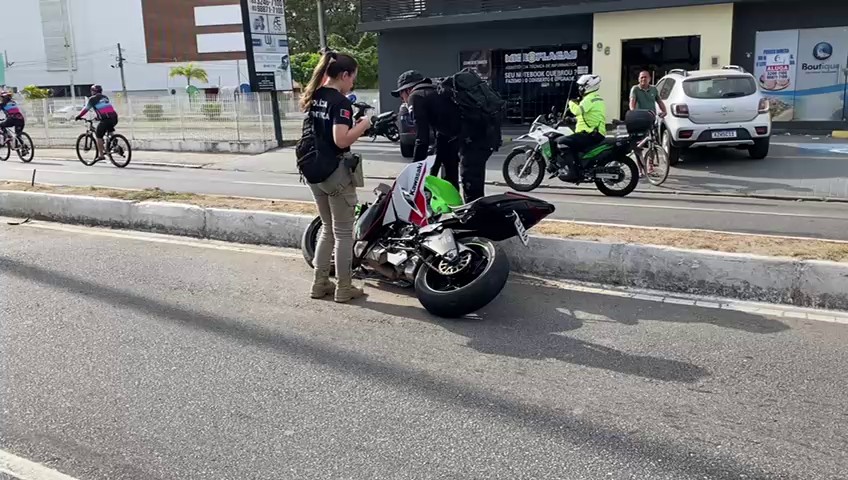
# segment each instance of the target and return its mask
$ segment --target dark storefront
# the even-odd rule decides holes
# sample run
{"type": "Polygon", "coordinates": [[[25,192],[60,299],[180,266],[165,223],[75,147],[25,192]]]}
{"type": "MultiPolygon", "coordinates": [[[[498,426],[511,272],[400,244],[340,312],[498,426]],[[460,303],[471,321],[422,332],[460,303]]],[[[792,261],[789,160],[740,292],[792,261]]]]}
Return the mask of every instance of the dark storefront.
{"type": "Polygon", "coordinates": [[[772,1],[759,3],[737,3],[734,7],[734,23],[732,45],[732,61],[754,74],[758,78],[762,91],[769,97],[776,126],[787,126],[826,130],[844,128],[848,114],[848,105],[845,101],[848,60],[848,2],[772,1]]]}
{"type": "Polygon", "coordinates": [[[398,102],[387,93],[395,88],[398,75],[407,69],[416,69],[431,77],[448,76],[464,66],[473,66],[481,70],[509,102],[509,115],[511,122],[531,121],[537,115],[548,111],[553,104],[562,108],[571,80],[578,71],[588,71],[591,66],[592,15],[577,15],[572,16],[509,21],[399,29],[380,32],[379,40],[381,105],[392,109],[398,102]]]}
{"type": "Polygon", "coordinates": [[[589,72],[591,65],[591,49],[588,43],[572,45],[545,45],[519,49],[501,49],[487,52],[491,62],[489,79],[494,89],[500,93],[507,102],[507,120],[513,123],[525,123],[531,121],[539,115],[548,113],[553,105],[561,111],[566,103],[569,93],[573,93],[573,82],[578,76],[589,72]]]}

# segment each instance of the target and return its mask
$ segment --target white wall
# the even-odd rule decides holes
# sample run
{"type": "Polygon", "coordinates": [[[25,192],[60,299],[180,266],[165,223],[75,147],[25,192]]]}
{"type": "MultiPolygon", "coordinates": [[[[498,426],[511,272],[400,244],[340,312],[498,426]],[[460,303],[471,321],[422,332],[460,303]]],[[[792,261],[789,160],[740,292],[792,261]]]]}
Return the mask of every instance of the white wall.
{"type": "MultiPolygon", "coordinates": [[[[154,90],[185,87],[185,79],[168,78],[169,69],[176,64],[147,64],[141,0],[71,0],[70,5],[77,66],[73,82],[78,85],[102,84],[106,90],[118,91],[121,87],[119,70],[111,67],[115,62],[119,41],[124,50],[127,90],[154,90]]],[[[67,85],[70,79],[67,72],[47,72],[39,0],[0,0],[0,8],[11,17],[0,31],[0,50],[8,51],[8,60],[16,63],[6,70],[6,84],[21,88],[28,84],[45,85],[67,85]]],[[[222,86],[233,86],[239,84],[236,61],[217,61],[213,62],[196,62],[208,72],[209,84],[192,83],[199,87],[218,85],[219,77],[222,86]]],[[[247,82],[247,64],[243,60],[240,65],[241,83],[247,82]]]]}

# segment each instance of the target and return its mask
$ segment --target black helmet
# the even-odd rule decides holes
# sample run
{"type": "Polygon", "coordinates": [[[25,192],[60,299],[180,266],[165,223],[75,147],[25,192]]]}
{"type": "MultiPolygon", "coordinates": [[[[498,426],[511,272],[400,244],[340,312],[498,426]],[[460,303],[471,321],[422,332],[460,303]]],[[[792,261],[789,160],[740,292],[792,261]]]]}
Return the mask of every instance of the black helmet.
{"type": "Polygon", "coordinates": [[[96,84],[91,86],[91,91],[98,94],[102,94],[103,90],[102,86],[98,84],[96,84]]]}

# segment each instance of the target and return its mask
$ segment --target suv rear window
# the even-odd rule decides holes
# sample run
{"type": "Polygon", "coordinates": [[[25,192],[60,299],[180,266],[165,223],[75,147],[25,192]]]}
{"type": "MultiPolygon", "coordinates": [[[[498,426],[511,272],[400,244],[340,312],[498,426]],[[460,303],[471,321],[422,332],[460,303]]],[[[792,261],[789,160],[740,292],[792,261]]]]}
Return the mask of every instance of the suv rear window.
{"type": "Polygon", "coordinates": [[[757,91],[757,87],[753,78],[749,76],[723,76],[719,77],[710,77],[687,80],[683,82],[683,88],[686,95],[691,98],[704,99],[736,98],[751,95],[757,91]]]}

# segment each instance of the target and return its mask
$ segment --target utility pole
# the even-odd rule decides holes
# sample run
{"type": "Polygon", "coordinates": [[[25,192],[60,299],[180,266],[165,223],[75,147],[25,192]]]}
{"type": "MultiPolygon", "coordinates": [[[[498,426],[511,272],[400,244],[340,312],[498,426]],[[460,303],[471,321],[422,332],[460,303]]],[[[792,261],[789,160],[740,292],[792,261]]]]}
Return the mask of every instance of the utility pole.
{"type": "Polygon", "coordinates": [[[121,45],[119,42],[117,45],[118,54],[117,59],[117,64],[120,72],[122,87],[122,91],[125,102],[128,102],[127,90],[126,85],[124,67],[124,61],[126,60],[122,55],[122,50],[121,45]]]}
{"type": "Polygon", "coordinates": [[[76,100],[74,80],[73,67],[73,62],[71,50],[71,47],[67,33],[65,36],[65,45],[66,53],[67,67],[69,74],[69,78],[70,88],[73,105],[76,105],[76,100]]]}
{"type": "Polygon", "coordinates": [[[323,5],[322,0],[317,0],[317,13],[319,36],[320,46],[322,51],[325,51],[327,46],[324,26],[323,5]]]}
{"type": "Polygon", "coordinates": [[[69,78],[71,94],[73,105],[76,105],[75,85],[74,84],[72,45],[72,19],[69,6],[63,2],[62,4],[65,9],[65,15],[67,22],[67,27],[65,30],[65,42],[67,66],[69,74],[69,78]]]}

